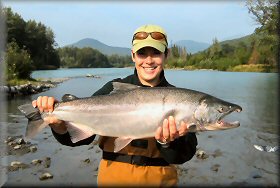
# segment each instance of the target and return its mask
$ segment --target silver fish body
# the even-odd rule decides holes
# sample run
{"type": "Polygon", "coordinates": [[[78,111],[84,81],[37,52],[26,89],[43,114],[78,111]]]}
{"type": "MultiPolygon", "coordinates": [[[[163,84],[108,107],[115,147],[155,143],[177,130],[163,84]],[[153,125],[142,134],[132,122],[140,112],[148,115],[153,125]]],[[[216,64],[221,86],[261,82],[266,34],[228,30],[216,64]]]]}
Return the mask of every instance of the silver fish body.
{"type": "MultiPolygon", "coordinates": [[[[230,123],[222,121],[223,117],[234,111],[240,112],[242,108],[235,104],[224,101],[204,93],[188,89],[168,87],[139,87],[134,85],[115,82],[113,83],[114,91],[108,95],[103,95],[86,98],[76,99],[69,101],[58,103],[52,113],[41,113],[42,118],[49,116],[54,116],[58,119],[65,121],[67,124],[67,129],[73,142],[84,139],[94,134],[113,137],[118,137],[119,142],[124,142],[118,147],[124,147],[123,145],[127,144],[134,139],[150,137],[154,137],[156,129],[161,126],[164,120],[170,116],[174,116],[178,127],[181,121],[186,122],[189,126],[189,131],[193,132],[209,130],[220,130],[234,128],[240,126],[239,122],[230,123]]],[[[27,116],[32,113],[24,105],[18,108],[27,116]]],[[[35,135],[33,127],[31,132],[27,130],[27,135],[35,135]]]]}

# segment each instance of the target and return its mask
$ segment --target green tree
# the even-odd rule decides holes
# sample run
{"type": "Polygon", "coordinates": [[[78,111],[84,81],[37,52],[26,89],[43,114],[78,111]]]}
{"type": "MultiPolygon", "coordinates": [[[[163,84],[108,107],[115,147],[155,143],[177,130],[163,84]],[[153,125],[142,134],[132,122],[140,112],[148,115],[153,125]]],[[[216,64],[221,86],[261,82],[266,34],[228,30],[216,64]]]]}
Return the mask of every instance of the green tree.
{"type": "Polygon", "coordinates": [[[214,38],[213,40],[213,44],[211,46],[208,51],[208,57],[211,58],[215,58],[220,57],[221,53],[221,47],[217,38],[214,38]]]}
{"type": "Polygon", "coordinates": [[[277,34],[278,30],[277,28],[278,24],[279,13],[278,11],[279,1],[273,0],[247,0],[246,5],[249,11],[250,14],[251,12],[254,16],[255,20],[261,26],[255,31],[260,32],[264,31],[269,33],[267,34],[277,34]]]}
{"type": "Polygon", "coordinates": [[[107,56],[101,53],[97,50],[89,47],[82,48],[82,49],[76,47],[70,46],[72,47],[68,47],[60,48],[58,50],[60,59],[62,67],[72,68],[76,67],[85,68],[91,68],[112,67],[112,66],[108,60],[107,56]]]}
{"type": "Polygon", "coordinates": [[[235,52],[235,56],[234,54],[235,59],[238,59],[241,65],[242,64],[247,64],[249,60],[250,55],[252,50],[250,49],[249,48],[245,43],[246,42],[240,41],[237,45],[235,52]]]}
{"type": "Polygon", "coordinates": [[[16,42],[11,42],[7,45],[6,56],[5,54],[6,72],[6,76],[7,80],[18,79],[25,79],[30,78],[30,76],[32,69],[32,62],[31,58],[29,54],[26,50],[22,49],[20,49],[16,42]]]}
{"type": "Polygon", "coordinates": [[[187,51],[185,47],[183,47],[183,49],[181,51],[181,58],[186,61],[187,59],[187,55],[188,57],[187,51]]]}
{"type": "Polygon", "coordinates": [[[24,21],[20,15],[12,12],[11,8],[4,8],[2,11],[6,17],[7,33],[7,45],[12,42],[15,42],[19,48],[25,50],[30,54],[34,69],[47,69],[51,68],[52,69],[60,67],[59,57],[55,48],[54,34],[51,29],[45,26],[44,24],[35,22],[34,20],[24,21]]]}
{"type": "Polygon", "coordinates": [[[111,55],[108,58],[108,62],[114,67],[119,67],[117,68],[126,67],[133,66],[132,59],[131,61],[131,56],[127,55],[128,56],[122,56],[115,54],[111,55]]]}
{"type": "Polygon", "coordinates": [[[178,58],[180,57],[180,53],[179,48],[178,46],[174,44],[171,48],[171,57],[178,58]]]}
{"type": "Polygon", "coordinates": [[[70,46],[72,47],[66,47],[60,48],[59,47],[58,52],[60,59],[61,63],[61,67],[67,68],[78,67],[80,66],[78,66],[77,57],[77,53],[79,49],[76,47],[70,46]]]}
{"type": "Polygon", "coordinates": [[[221,52],[223,57],[229,56],[234,54],[235,49],[234,46],[231,45],[226,43],[227,44],[222,44],[221,47],[221,52]]]}
{"type": "Polygon", "coordinates": [[[14,42],[18,43],[17,44],[20,48],[24,48],[26,39],[25,32],[26,23],[19,14],[15,13],[12,12],[11,8],[5,8],[1,10],[3,11],[3,15],[7,16],[6,17],[6,21],[7,37],[7,43],[14,42]]]}
{"type": "Polygon", "coordinates": [[[34,65],[36,69],[40,69],[57,68],[60,66],[59,58],[57,52],[54,48],[55,43],[54,40],[54,35],[51,29],[46,27],[44,24],[35,22],[34,20],[29,20],[26,24],[25,33],[26,31],[26,42],[25,42],[27,50],[29,51],[34,62],[34,65]]]}
{"type": "Polygon", "coordinates": [[[84,47],[86,48],[79,49],[77,55],[77,59],[81,67],[90,68],[97,68],[106,67],[110,67],[110,65],[106,56],[101,53],[97,50],[89,47],[84,47]]]}
{"type": "Polygon", "coordinates": [[[260,41],[256,47],[260,55],[260,59],[259,63],[263,63],[275,67],[277,66],[277,62],[278,56],[277,57],[279,46],[278,28],[279,12],[279,1],[273,0],[265,0],[267,1],[259,0],[247,0],[246,5],[248,7],[249,13],[252,13],[256,21],[256,22],[261,25],[254,32],[260,36],[260,41]]]}

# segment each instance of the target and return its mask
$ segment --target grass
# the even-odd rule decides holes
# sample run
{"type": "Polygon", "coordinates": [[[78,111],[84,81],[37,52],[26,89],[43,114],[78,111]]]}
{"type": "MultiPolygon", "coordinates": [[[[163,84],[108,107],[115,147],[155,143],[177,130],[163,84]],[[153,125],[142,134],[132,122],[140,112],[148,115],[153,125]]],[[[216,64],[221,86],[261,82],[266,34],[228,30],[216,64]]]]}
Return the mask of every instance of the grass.
{"type": "Polygon", "coordinates": [[[14,79],[6,81],[6,85],[8,85],[13,86],[26,84],[39,85],[41,82],[37,80],[33,79],[14,79]]]}
{"type": "Polygon", "coordinates": [[[234,67],[227,70],[227,71],[240,72],[278,72],[277,67],[273,67],[269,65],[259,64],[252,64],[250,65],[238,65],[234,67]]]}

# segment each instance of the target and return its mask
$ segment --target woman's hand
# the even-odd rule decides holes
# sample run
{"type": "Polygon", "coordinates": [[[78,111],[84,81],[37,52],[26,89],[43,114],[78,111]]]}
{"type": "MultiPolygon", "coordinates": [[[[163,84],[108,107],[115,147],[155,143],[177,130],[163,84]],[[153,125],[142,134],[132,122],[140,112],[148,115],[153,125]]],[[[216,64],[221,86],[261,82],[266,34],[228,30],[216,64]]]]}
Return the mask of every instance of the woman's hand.
{"type": "MultiPolygon", "coordinates": [[[[37,100],[32,101],[32,104],[35,109],[37,107],[40,111],[41,112],[53,112],[55,103],[58,102],[54,97],[43,96],[39,96],[37,99],[37,100]]],[[[44,121],[48,122],[50,127],[56,132],[60,134],[63,134],[67,132],[67,129],[65,125],[65,122],[57,119],[57,118],[53,116],[49,116],[44,118],[44,121]]]]}
{"type": "Polygon", "coordinates": [[[169,116],[167,120],[166,118],[163,122],[163,125],[157,128],[159,129],[156,130],[155,139],[162,143],[166,144],[174,140],[180,136],[184,136],[188,131],[187,124],[182,121],[180,127],[177,131],[176,124],[175,120],[173,116],[169,116]]]}

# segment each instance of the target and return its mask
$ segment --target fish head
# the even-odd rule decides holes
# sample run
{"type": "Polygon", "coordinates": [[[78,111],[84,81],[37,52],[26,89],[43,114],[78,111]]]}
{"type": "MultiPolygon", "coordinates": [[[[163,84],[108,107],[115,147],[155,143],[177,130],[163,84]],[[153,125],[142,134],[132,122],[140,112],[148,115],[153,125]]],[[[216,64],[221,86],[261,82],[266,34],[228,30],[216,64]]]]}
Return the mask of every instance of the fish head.
{"type": "Polygon", "coordinates": [[[239,121],[229,122],[223,120],[224,117],[231,113],[235,111],[241,113],[242,109],[239,105],[227,102],[217,98],[211,96],[207,96],[200,100],[199,104],[194,113],[194,118],[196,122],[196,128],[195,126],[196,131],[218,130],[222,130],[234,128],[239,127],[240,125],[239,121]]]}

